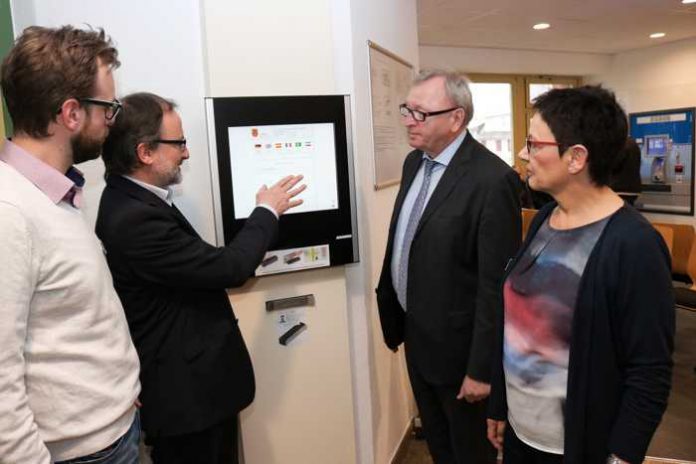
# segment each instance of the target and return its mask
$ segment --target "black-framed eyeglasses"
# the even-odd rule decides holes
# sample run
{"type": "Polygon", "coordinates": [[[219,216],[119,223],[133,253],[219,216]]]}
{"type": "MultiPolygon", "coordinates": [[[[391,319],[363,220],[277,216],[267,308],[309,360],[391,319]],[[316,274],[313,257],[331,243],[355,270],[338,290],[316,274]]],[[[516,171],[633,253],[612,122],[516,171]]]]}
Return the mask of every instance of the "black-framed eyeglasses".
{"type": "Polygon", "coordinates": [[[427,117],[435,116],[443,114],[454,111],[460,108],[459,106],[450,108],[448,109],[429,112],[426,112],[409,108],[406,103],[399,104],[399,110],[402,117],[406,117],[410,115],[415,121],[420,122],[424,122],[427,117]]]}
{"type": "Polygon", "coordinates": [[[184,151],[187,145],[187,141],[184,137],[184,139],[157,139],[152,141],[152,143],[160,143],[173,145],[178,146],[179,150],[184,151]]]}
{"type": "Polygon", "coordinates": [[[118,114],[122,110],[122,105],[116,98],[112,101],[98,99],[92,98],[79,98],[78,101],[82,103],[90,104],[103,107],[105,108],[105,118],[108,120],[113,120],[118,114]]]}

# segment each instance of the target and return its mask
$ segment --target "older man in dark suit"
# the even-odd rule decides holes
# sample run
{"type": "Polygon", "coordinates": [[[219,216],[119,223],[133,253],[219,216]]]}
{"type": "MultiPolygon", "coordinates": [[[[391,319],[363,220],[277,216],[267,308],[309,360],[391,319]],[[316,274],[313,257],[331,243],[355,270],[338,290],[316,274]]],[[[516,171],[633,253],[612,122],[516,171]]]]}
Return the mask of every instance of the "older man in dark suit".
{"type": "Polygon", "coordinates": [[[227,246],[218,248],[204,242],[172,202],[169,186],[182,180],[180,166],[189,156],[180,118],[172,102],[152,94],[140,93],[123,98],[123,111],[113,126],[104,146],[103,158],[106,166],[107,184],[101,199],[96,230],[105,247],[115,286],[124,306],[130,330],[141,361],[142,405],[142,426],[153,446],[152,457],[155,463],[189,463],[228,464],[237,462],[237,413],[253,401],[255,386],[251,362],[225,289],[243,284],[253,273],[277,235],[278,216],[302,201],[293,199],[305,186],[295,187],[302,177],[289,176],[270,188],[263,187],[257,194],[257,206],[242,229],[227,246]]]}
{"type": "Polygon", "coordinates": [[[408,371],[428,446],[436,464],[495,463],[495,451],[486,438],[486,402],[490,389],[491,353],[494,343],[497,314],[501,307],[501,282],[506,264],[519,246],[521,231],[519,194],[521,185],[517,174],[501,160],[474,139],[466,128],[473,115],[471,95],[466,77],[443,71],[424,71],[417,77],[404,104],[400,108],[412,150],[405,160],[400,188],[392,216],[386,253],[377,292],[380,317],[386,345],[394,351],[404,341],[408,371]]]}

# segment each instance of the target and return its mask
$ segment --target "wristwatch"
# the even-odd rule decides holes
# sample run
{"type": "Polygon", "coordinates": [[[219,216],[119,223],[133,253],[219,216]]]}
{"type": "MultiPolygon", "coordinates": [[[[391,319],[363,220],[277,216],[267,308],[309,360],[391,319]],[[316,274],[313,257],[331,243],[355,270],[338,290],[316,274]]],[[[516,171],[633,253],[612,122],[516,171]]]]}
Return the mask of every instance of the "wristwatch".
{"type": "Polygon", "coordinates": [[[622,464],[623,461],[621,460],[616,456],[612,454],[607,458],[606,464],[622,464]]]}

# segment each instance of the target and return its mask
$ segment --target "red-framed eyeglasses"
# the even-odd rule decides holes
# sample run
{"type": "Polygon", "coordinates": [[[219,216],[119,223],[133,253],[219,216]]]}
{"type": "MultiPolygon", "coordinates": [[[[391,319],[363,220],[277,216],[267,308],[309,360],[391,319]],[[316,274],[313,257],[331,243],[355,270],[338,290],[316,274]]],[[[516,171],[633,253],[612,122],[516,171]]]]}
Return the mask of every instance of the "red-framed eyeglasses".
{"type": "Polygon", "coordinates": [[[556,142],[546,141],[534,140],[528,135],[526,138],[526,149],[528,154],[532,154],[532,148],[536,146],[556,146],[560,148],[561,144],[556,142]]]}

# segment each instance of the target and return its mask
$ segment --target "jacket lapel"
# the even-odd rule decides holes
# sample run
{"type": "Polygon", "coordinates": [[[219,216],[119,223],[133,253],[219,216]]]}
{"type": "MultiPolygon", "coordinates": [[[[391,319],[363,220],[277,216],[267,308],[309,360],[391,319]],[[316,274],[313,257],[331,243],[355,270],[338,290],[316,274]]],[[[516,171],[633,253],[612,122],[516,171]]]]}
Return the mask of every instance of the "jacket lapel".
{"type": "Polygon", "coordinates": [[[424,210],[413,238],[417,237],[423,226],[437,209],[447,198],[466,172],[466,164],[470,160],[475,142],[470,133],[468,133],[447,167],[429,200],[424,210]]]}

